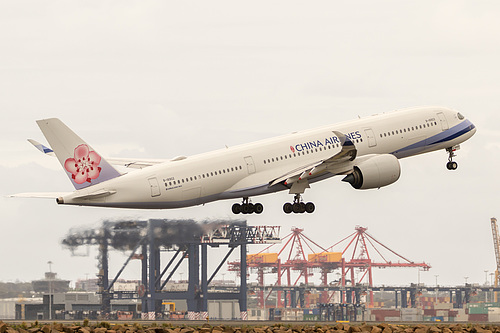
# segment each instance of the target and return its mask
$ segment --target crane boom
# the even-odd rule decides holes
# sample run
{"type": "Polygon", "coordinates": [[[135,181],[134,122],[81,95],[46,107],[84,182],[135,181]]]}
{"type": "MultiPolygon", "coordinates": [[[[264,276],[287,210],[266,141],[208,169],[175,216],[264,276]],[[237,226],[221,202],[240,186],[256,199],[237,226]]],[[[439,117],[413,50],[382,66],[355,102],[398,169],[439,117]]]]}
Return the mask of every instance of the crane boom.
{"type": "Polygon", "coordinates": [[[491,218],[491,225],[493,237],[494,247],[496,259],[496,268],[498,272],[500,269],[500,250],[499,245],[500,243],[497,222],[496,218],[491,218]]]}
{"type": "MultiPolygon", "coordinates": [[[[495,287],[498,287],[499,283],[500,273],[500,250],[499,246],[500,242],[500,238],[499,236],[497,222],[496,218],[492,217],[494,218],[491,218],[491,224],[493,240],[496,259],[495,281],[494,283],[495,287]]],[[[498,299],[497,292],[495,292],[494,299],[496,303],[498,299]]]]}

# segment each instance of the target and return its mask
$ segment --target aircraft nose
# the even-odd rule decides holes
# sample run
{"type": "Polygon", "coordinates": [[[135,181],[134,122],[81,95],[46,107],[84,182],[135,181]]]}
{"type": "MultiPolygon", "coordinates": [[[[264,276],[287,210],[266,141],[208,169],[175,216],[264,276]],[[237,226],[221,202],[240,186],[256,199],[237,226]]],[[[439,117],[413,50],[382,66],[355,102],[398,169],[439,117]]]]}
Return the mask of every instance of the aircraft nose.
{"type": "Polygon", "coordinates": [[[468,120],[463,121],[465,122],[467,126],[466,128],[468,129],[469,137],[471,137],[475,134],[477,130],[475,125],[470,121],[468,120]]]}

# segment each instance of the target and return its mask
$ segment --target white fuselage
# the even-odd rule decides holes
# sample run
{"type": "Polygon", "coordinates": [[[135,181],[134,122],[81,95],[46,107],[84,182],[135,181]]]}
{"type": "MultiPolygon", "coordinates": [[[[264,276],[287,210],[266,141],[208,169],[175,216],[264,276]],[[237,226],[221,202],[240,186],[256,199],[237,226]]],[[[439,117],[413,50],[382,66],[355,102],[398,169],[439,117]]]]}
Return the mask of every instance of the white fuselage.
{"type": "MultiPolygon", "coordinates": [[[[197,205],[217,200],[249,197],[289,189],[284,183],[269,186],[272,181],[294,170],[315,162],[325,160],[342,150],[334,131],[341,132],[351,140],[357,149],[357,157],[375,154],[391,154],[399,158],[406,157],[455,146],[471,137],[475,132],[475,126],[455,111],[446,108],[426,107],[393,112],[298,132],[256,142],[174,160],[145,168],[75,192],[63,198],[59,202],[66,204],[134,208],[176,208],[197,205]],[[99,191],[110,191],[115,194],[89,199],[74,198],[99,191]]],[[[329,170],[311,179],[311,183],[336,175],[348,173],[356,163],[355,159],[338,170],[329,170]]]]}

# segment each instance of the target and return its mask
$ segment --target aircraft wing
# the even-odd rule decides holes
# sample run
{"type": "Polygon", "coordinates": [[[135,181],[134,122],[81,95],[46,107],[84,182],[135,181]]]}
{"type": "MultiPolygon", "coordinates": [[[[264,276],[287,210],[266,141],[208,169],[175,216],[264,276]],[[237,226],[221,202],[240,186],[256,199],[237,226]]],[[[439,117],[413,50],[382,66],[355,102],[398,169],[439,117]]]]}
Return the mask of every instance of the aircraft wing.
{"type": "MultiPolygon", "coordinates": [[[[159,164],[167,161],[168,160],[154,159],[136,159],[114,158],[105,158],[110,164],[115,165],[123,166],[129,168],[136,169],[140,169],[157,164],[159,164]]],[[[50,156],[55,157],[55,155],[52,149],[42,144],[37,141],[32,139],[27,140],[40,151],[46,155],[50,156]]]]}
{"type": "Polygon", "coordinates": [[[293,185],[299,181],[308,179],[309,178],[317,176],[322,173],[328,172],[336,174],[340,174],[348,171],[352,168],[349,163],[355,159],[357,154],[357,150],[352,141],[342,133],[336,131],[332,131],[339,139],[342,147],[340,151],[329,158],[321,160],[311,164],[293,170],[273,180],[269,184],[269,186],[273,186],[283,182],[286,185],[293,185]]]}

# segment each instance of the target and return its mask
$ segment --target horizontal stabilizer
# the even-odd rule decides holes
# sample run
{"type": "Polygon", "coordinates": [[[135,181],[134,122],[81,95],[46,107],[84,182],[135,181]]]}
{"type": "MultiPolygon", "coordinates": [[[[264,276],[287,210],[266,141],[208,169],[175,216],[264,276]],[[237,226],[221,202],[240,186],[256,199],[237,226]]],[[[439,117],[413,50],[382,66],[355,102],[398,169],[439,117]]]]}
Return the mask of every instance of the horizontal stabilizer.
{"type": "Polygon", "coordinates": [[[45,154],[51,156],[55,156],[55,154],[52,149],[49,148],[40,143],[35,140],[31,139],[27,139],[28,141],[40,151],[45,154]]]}
{"type": "Polygon", "coordinates": [[[9,195],[6,197],[26,198],[38,198],[55,199],[59,197],[71,194],[71,192],[33,192],[29,193],[21,193],[9,195]]]}

